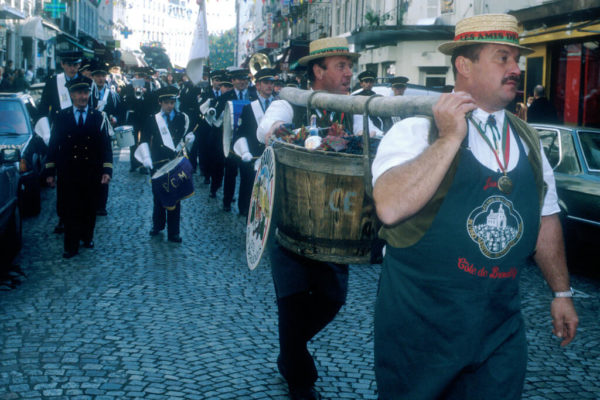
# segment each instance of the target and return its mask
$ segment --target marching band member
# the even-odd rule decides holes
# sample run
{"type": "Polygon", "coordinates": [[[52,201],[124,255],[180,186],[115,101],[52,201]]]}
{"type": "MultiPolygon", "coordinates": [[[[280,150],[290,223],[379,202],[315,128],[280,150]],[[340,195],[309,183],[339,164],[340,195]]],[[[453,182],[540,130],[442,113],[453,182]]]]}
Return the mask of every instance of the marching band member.
{"type": "MultiPolygon", "coordinates": [[[[47,79],[43,90],[38,108],[40,118],[35,125],[35,130],[44,140],[47,144],[50,137],[51,127],[54,123],[60,111],[68,108],[72,106],[71,98],[67,87],[67,83],[80,76],[78,72],[82,59],[83,55],[81,51],[64,51],[59,53],[60,61],[63,72],[52,76],[47,79]]],[[[57,190],[57,199],[56,204],[59,220],[54,229],[54,233],[64,233],[62,191],[60,184],[57,190]]],[[[90,103],[91,105],[91,96],[88,96],[90,103]]]]}
{"type": "Polygon", "coordinates": [[[241,161],[239,162],[240,174],[240,181],[238,195],[238,208],[241,216],[247,217],[255,174],[254,164],[253,159],[259,158],[264,150],[264,144],[260,143],[256,136],[257,127],[265,112],[274,99],[273,94],[275,79],[275,69],[264,68],[259,71],[255,75],[258,98],[249,104],[244,106],[240,118],[240,125],[233,139],[234,144],[233,148],[236,155],[240,157],[241,161]]]}
{"type": "Polygon", "coordinates": [[[49,172],[47,183],[53,187],[55,183],[55,174],[57,177],[58,189],[62,194],[64,229],[64,258],[70,258],[78,254],[79,242],[83,240],[83,247],[94,248],[93,238],[96,216],[96,206],[100,184],[108,185],[112,174],[112,150],[106,120],[101,113],[89,106],[91,82],[83,76],[69,80],[68,87],[73,105],[56,113],[50,140],[46,167],[49,172]]]}
{"type": "MultiPolygon", "coordinates": [[[[394,96],[403,96],[406,89],[409,78],[402,76],[397,76],[399,77],[394,77],[390,79],[390,81],[394,96]]],[[[397,116],[392,116],[392,123],[400,122],[401,118],[397,116]]]]}
{"type": "MultiPolygon", "coordinates": [[[[374,84],[377,77],[374,72],[368,70],[361,72],[358,76],[359,82],[362,90],[354,94],[357,96],[372,96],[378,94],[373,89],[374,84]]],[[[369,131],[372,136],[381,136],[391,127],[392,123],[391,118],[384,118],[376,116],[369,116],[369,131]]],[[[363,120],[362,116],[356,115],[354,123],[356,128],[362,131],[363,120]]]]}
{"type": "MultiPolygon", "coordinates": [[[[253,101],[257,99],[256,87],[249,87],[249,69],[239,69],[232,72],[232,82],[234,90],[226,94],[219,100],[224,108],[228,100],[244,100],[253,101]]],[[[227,212],[231,211],[231,203],[234,196],[238,165],[238,160],[231,151],[225,159],[224,175],[223,194],[223,210],[227,212]]]]}
{"type": "MultiPolygon", "coordinates": [[[[154,172],[171,160],[176,158],[184,142],[189,144],[193,141],[191,132],[186,136],[189,126],[189,119],[186,113],[174,110],[178,92],[174,87],[166,86],[157,91],[158,100],[160,107],[160,111],[148,119],[142,133],[142,139],[139,147],[147,149],[149,153],[142,161],[144,166],[154,172]]],[[[181,243],[180,228],[180,218],[181,206],[179,201],[173,210],[167,210],[160,203],[158,196],[153,186],[153,205],[152,228],[149,236],[155,236],[167,226],[168,240],[172,242],[181,243]]]]}
{"type": "MultiPolygon", "coordinates": [[[[121,101],[119,95],[110,88],[107,84],[108,69],[106,64],[97,60],[93,60],[89,67],[94,84],[95,90],[91,93],[94,97],[93,102],[96,106],[96,110],[104,113],[107,118],[109,132],[111,137],[114,136],[113,127],[117,125],[117,121],[121,116],[121,101]]],[[[102,216],[107,216],[106,206],[108,198],[109,185],[105,185],[101,185],[100,194],[97,207],[97,215],[102,216]]]]}

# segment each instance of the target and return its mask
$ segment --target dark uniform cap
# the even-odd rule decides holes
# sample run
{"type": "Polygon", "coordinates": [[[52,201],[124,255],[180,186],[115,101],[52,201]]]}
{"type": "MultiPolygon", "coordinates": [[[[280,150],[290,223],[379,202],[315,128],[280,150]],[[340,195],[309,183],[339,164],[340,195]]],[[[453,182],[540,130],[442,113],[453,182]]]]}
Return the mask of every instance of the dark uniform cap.
{"type": "Polygon", "coordinates": [[[67,87],[69,91],[70,92],[78,90],[85,90],[89,91],[91,89],[92,81],[92,80],[84,76],[79,75],[75,78],[70,80],[67,84],[67,87]]]}
{"type": "Polygon", "coordinates": [[[77,64],[82,62],[83,54],[81,51],[62,51],[58,54],[61,61],[61,62],[73,64],[77,64]]]}
{"type": "Polygon", "coordinates": [[[101,74],[108,75],[109,64],[102,62],[98,60],[93,60],[90,65],[89,69],[91,70],[92,75],[101,74]]]}
{"type": "Polygon", "coordinates": [[[398,77],[391,78],[390,81],[392,87],[399,87],[406,86],[406,85],[409,80],[407,77],[402,76],[398,76],[398,77]]]}
{"type": "Polygon", "coordinates": [[[231,86],[229,87],[233,86],[232,81],[231,75],[227,73],[225,73],[225,74],[221,76],[220,83],[222,85],[231,86]]]}
{"type": "Polygon", "coordinates": [[[158,98],[159,102],[165,100],[176,100],[178,96],[178,89],[175,87],[171,86],[167,86],[161,88],[156,91],[158,98]]]}
{"type": "Polygon", "coordinates": [[[245,69],[241,68],[243,69],[237,69],[230,72],[232,80],[233,79],[249,79],[249,69],[245,69]]]}
{"type": "Polygon", "coordinates": [[[210,76],[213,79],[217,78],[215,79],[221,80],[222,76],[228,73],[227,72],[226,70],[213,70],[215,71],[211,71],[210,76]]]}
{"type": "Polygon", "coordinates": [[[84,58],[81,63],[81,65],[79,69],[80,73],[81,72],[91,69],[90,68],[91,61],[89,59],[85,58],[84,58]]]}
{"type": "Polygon", "coordinates": [[[374,80],[377,78],[376,73],[368,70],[361,72],[358,76],[359,81],[362,81],[366,79],[370,79],[374,80]]]}
{"type": "Polygon", "coordinates": [[[255,74],[255,79],[257,82],[265,80],[270,81],[275,81],[276,73],[275,74],[275,69],[269,68],[264,68],[260,70],[255,74]]]}

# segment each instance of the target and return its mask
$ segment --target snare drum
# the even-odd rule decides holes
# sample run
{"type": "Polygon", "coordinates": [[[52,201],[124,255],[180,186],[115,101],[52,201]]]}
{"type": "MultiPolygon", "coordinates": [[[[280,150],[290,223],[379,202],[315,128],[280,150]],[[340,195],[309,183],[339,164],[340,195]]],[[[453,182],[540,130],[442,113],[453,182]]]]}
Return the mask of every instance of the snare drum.
{"type": "Polygon", "coordinates": [[[241,122],[238,118],[241,116],[242,110],[245,105],[251,102],[247,100],[232,100],[227,102],[227,104],[223,112],[223,149],[225,157],[229,155],[234,134],[241,122]]]}
{"type": "Polygon", "coordinates": [[[157,196],[160,204],[165,208],[172,211],[176,206],[178,202],[194,195],[193,180],[193,172],[191,164],[186,157],[181,156],[170,161],[153,174],[152,179],[152,185],[153,191],[157,196]]]}
{"type": "Polygon", "coordinates": [[[133,126],[129,125],[125,125],[114,128],[115,136],[117,143],[118,147],[130,147],[136,144],[135,143],[133,132],[133,126]]]}

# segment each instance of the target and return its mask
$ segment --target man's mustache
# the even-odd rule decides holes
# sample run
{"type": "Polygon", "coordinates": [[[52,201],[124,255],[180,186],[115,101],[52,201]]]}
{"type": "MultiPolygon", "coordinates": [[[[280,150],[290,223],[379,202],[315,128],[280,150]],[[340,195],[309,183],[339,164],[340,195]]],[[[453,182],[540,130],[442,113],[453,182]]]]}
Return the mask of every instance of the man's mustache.
{"type": "Polygon", "coordinates": [[[508,81],[512,81],[516,83],[517,85],[520,84],[521,80],[521,79],[519,75],[512,75],[505,78],[503,78],[501,83],[504,84],[510,82],[508,81]]]}

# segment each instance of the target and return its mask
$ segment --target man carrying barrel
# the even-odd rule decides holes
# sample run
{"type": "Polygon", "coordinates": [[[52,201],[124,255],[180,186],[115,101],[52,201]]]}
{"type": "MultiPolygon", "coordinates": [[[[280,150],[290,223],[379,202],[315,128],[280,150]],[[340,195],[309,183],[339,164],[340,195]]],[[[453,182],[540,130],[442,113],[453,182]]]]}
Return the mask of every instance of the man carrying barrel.
{"type": "MultiPolygon", "coordinates": [[[[157,90],[156,94],[160,105],[160,111],[149,117],[143,130],[140,146],[136,151],[141,159],[142,164],[153,173],[172,160],[176,158],[185,144],[190,145],[193,141],[193,133],[187,134],[189,126],[189,119],[186,114],[175,109],[175,105],[178,93],[177,87],[166,86],[157,90]]],[[[156,236],[167,226],[168,240],[177,243],[181,243],[182,239],[180,235],[180,218],[181,206],[178,200],[173,209],[167,210],[161,202],[157,187],[153,186],[153,205],[152,228],[149,236],[156,236]]]]}
{"type": "Polygon", "coordinates": [[[532,51],[519,44],[516,18],[505,14],[471,16],[457,23],[455,41],[442,44],[438,50],[451,57],[456,83],[455,92],[443,94],[433,108],[434,121],[424,118],[407,118],[396,124],[382,140],[373,164],[374,197],[378,216],[385,225],[379,235],[388,241],[375,309],[375,371],[380,399],[520,399],[526,370],[527,354],[524,323],[520,312],[519,273],[532,254],[555,296],[551,306],[553,332],[566,346],[575,337],[578,319],[572,300],[565,258],[554,177],[535,130],[504,109],[515,97],[520,78],[519,57],[532,51]]]}
{"type": "MultiPolygon", "coordinates": [[[[272,273],[277,297],[280,352],[277,361],[279,371],[287,381],[291,399],[319,399],[320,397],[314,386],[318,376],[314,361],[307,348],[307,343],[332,320],[345,302],[348,282],[348,266],[339,264],[315,261],[293,253],[276,243],[270,250],[272,273]]],[[[350,52],[345,38],[321,38],[310,43],[308,55],[299,60],[300,65],[307,66],[309,79],[313,89],[336,94],[348,94],[351,82],[353,62],[358,58],[360,54],[350,52]]],[[[257,130],[257,136],[260,142],[268,144],[281,125],[293,123],[295,127],[308,126],[312,113],[328,117],[318,119],[319,124],[327,124],[339,123],[349,132],[353,131],[353,118],[342,113],[314,110],[290,105],[287,101],[279,100],[273,102],[267,110],[257,130]]]]}

